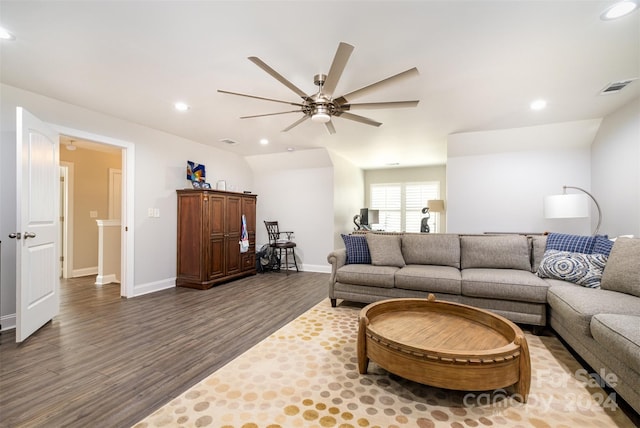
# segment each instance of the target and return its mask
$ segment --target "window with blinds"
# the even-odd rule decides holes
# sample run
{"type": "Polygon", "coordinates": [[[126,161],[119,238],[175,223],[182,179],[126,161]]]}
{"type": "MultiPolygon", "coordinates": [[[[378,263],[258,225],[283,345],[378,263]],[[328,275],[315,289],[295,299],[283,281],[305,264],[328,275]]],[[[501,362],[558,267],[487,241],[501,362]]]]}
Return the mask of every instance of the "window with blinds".
{"type": "MultiPolygon", "coordinates": [[[[372,184],[370,188],[370,208],[379,210],[379,219],[380,223],[377,227],[386,231],[420,232],[420,225],[423,217],[422,208],[426,207],[427,199],[440,199],[439,182],[425,182],[421,183],[414,183],[372,184]]],[[[439,223],[439,213],[432,213],[428,223],[432,232],[436,232],[435,225],[439,223]]]]}

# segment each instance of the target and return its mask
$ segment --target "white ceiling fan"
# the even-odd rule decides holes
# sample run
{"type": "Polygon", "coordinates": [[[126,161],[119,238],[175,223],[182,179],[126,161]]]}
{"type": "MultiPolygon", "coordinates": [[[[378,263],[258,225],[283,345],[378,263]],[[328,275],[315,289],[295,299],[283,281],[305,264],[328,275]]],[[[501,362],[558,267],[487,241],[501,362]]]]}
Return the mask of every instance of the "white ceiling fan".
{"type": "Polygon", "coordinates": [[[246,116],[242,116],[241,119],[253,118],[292,113],[303,113],[302,117],[284,129],[283,132],[288,131],[311,117],[314,122],[324,123],[330,134],[336,133],[331,117],[339,117],[373,126],[379,126],[383,123],[349,112],[353,109],[379,109],[417,107],[419,100],[363,103],[350,103],[354,99],[363,96],[383,87],[419,75],[416,67],[410,69],[338,97],[333,98],[333,93],[350,57],[354,47],[342,41],[338,47],[328,74],[319,74],[314,76],[314,84],[318,87],[318,91],[313,95],[308,95],[256,56],[247,58],[302,98],[302,102],[293,102],[228,91],[219,89],[218,92],[228,94],[287,104],[298,107],[297,110],[246,116]]]}

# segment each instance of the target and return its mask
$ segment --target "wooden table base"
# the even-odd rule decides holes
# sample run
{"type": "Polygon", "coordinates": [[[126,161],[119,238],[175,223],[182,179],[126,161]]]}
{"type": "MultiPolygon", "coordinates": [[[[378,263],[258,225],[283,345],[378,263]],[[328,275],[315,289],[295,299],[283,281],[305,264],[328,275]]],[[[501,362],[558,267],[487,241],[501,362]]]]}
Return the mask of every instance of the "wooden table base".
{"type": "Polygon", "coordinates": [[[432,294],[428,299],[391,299],[370,304],[360,311],[357,351],[359,372],[366,375],[369,359],[392,373],[423,384],[449,389],[471,391],[491,390],[513,386],[514,398],[526,402],[530,387],[531,372],[528,345],[521,329],[509,320],[491,312],[465,305],[436,300],[432,294]]]}

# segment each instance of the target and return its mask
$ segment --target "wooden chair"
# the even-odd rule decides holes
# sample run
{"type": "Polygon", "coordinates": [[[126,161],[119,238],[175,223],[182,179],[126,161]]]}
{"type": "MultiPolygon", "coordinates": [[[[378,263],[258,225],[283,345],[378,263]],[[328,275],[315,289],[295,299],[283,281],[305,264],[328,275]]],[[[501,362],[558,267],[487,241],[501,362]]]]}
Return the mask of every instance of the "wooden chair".
{"type": "Polygon", "coordinates": [[[264,221],[268,233],[269,241],[269,246],[279,251],[280,265],[280,269],[283,264],[282,251],[285,250],[284,264],[288,275],[290,266],[289,259],[289,250],[291,250],[291,255],[293,259],[293,263],[298,273],[299,272],[295,255],[295,251],[296,243],[290,240],[294,232],[279,231],[278,221],[264,221]],[[288,237],[285,239],[280,238],[284,233],[288,237]]]}

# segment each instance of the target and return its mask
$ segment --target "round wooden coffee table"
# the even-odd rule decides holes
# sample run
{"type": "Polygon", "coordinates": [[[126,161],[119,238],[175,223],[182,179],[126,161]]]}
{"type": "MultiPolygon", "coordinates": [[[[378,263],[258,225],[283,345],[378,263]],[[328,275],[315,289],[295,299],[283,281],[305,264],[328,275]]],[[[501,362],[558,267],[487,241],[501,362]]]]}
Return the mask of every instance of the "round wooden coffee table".
{"type": "Polygon", "coordinates": [[[436,300],[432,294],[426,299],[393,299],[372,303],[360,311],[357,351],[359,372],[365,375],[370,360],[392,373],[423,384],[449,389],[469,391],[483,391],[514,386],[514,398],[526,402],[530,387],[531,370],[528,345],[521,329],[511,321],[493,313],[466,305],[436,300]]]}

